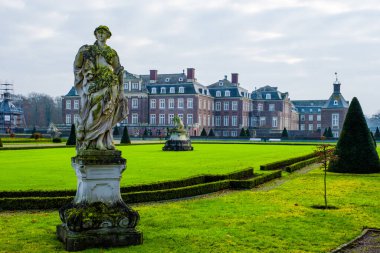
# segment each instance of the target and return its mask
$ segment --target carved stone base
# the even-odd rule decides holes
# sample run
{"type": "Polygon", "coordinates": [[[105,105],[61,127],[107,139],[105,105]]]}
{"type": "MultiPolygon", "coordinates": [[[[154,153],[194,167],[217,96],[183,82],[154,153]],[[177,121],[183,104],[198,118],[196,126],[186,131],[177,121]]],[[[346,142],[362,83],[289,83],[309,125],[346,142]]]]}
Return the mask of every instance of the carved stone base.
{"type": "Polygon", "coordinates": [[[63,225],[58,225],[56,231],[58,239],[63,242],[65,250],[70,251],[78,251],[83,250],[88,248],[101,247],[116,247],[132,245],[138,245],[143,243],[143,237],[142,233],[133,228],[106,228],[76,232],[70,231],[67,226],[63,225]]]}
{"type": "Polygon", "coordinates": [[[165,146],[161,149],[164,151],[192,151],[193,149],[193,147],[191,145],[191,141],[189,140],[168,140],[167,142],[166,140],[165,146]]]}

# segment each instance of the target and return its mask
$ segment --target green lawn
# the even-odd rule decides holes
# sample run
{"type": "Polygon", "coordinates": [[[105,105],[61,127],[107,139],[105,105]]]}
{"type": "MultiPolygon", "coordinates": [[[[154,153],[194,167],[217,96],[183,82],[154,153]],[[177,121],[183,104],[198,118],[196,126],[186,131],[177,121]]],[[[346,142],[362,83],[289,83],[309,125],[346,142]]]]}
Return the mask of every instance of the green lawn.
{"type": "MultiPolygon", "coordinates": [[[[307,174],[293,174],[285,178],[285,183],[271,190],[261,190],[237,191],[226,194],[213,194],[206,197],[170,202],[138,205],[133,207],[140,212],[141,220],[138,227],[144,234],[144,245],[125,248],[116,248],[105,250],[93,249],[84,252],[222,252],[328,252],[360,234],[363,227],[380,227],[380,202],[377,197],[380,190],[380,174],[364,175],[357,175],[328,173],[328,193],[329,203],[338,207],[338,210],[319,210],[311,208],[312,205],[323,204],[323,172],[318,168],[307,174]]],[[[60,223],[57,210],[44,212],[0,212],[0,252],[63,252],[62,244],[55,238],[55,225],[60,223]]]]}
{"type": "MultiPolygon", "coordinates": [[[[194,144],[194,152],[165,152],[161,151],[163,144],[158,145],[143,145],[121,146],[117,148],[123,151],[123,157],[127,158],[127,170],[123,173],[122,186],[178,179],[206,173],[215,174],[221,174],[253,166],[258,171],[259,165],[291,157],[295,157],[309,153],[314,150],[315,146],[307,146],[237,144],[226,145],[222,144],[194,144]]],[[[75,148],[60,148],[58,149],[5,150],[0,151],[0,191],[39,189],[47,190],[64,189],[76,189],[76,177],[71,165],[70,157],[75,156],[75,148]]]]}

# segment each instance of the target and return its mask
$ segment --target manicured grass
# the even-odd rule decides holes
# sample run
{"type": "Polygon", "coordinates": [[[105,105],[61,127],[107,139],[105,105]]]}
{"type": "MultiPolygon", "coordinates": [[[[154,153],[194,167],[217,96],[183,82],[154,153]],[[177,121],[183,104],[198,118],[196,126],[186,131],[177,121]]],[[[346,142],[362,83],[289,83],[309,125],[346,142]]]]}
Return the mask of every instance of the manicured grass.
{"type": "MultiPolygon", "coordinates": [[[[123,152],[123,157],[127,158],[127,168],[123,175],[122,186],[155,182],[159,181],[174,180],[201,174],[222,174],[246,168],[252,166],[259,171],[259,165],[291,157],[303,155],[313,151],[314,146],[261,145],[247,144],[194,144],[194,152],[165,152],[161,151],[163,144],[156,145],[143,145],[121,146],[117,147],[123,152]]],[[[0,191],[21,190],[45,190],[68,189],[76,189],[76,177],[71,165],[70,157],[75,156],[75,148],[62,148],[58,149],[18,150],[6,150],[0,151],[0,191]]]]}
{"type": "MultiPolygon", "coordinates": [[[[140,212],[141,220],[138,227],[144,234],[144,244],[127,248],[114,248],[106,250],[92,249],[84,252],[228,252],[328,252],[358,235],[363,227],[380,227],[380,217],[378,195],[380,188],[380,174],[358,175],[328,173],[328,193],[329,203],[340,208],[335,210],[318,210],[310,206],[323,204],[323,172],[318,168],[307,174],[297,174],[286,177],[288,181],[272,190],[237,191],[222,195],[216,194],[206,197],[172,202],[138,205],[133,208],[140,212]]],[[[60,223],[57,210],[48,212],[0,212],[0,252],[63,252],[63,246],[55,237],[55,225],[60,223]]]]}

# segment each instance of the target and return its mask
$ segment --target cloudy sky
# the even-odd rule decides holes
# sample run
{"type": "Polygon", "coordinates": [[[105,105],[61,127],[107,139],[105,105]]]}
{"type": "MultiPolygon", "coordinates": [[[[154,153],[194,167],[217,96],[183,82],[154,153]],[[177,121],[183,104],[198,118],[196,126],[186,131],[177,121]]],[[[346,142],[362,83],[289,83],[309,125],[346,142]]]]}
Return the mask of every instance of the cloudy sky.
{"type": "Polygon", "coordinates": [[[138,74],[148,74],[150,69],[157,69],[159,73],[177,73],[189,67],[195,67],[197,80],[206,85],[213,83],[227,75],[229,79],[232,72],[239,73],[240,84],[250,91],[265,85],[277,86],[281,92],[289,92],[291,99],[327,99],[332,91],[336,71],[342,84],[341,89],[343,96],[350,101],[355,95],[361,103],[365,114],[370,115],[380,111],[380,3],[375,0],[204,0],[67,0],[63,1],[43,0],[0,0],[1,25],[0,30],[0,82],[13,82],[16,95],[37,92],[56,96],[65,95],[73,84],[72,63],[80,45],[94,43],[93,29],[101,24],[109,26],[113,34],[108,44],[118,52],[123,66],[130,72],[138,74]]]}

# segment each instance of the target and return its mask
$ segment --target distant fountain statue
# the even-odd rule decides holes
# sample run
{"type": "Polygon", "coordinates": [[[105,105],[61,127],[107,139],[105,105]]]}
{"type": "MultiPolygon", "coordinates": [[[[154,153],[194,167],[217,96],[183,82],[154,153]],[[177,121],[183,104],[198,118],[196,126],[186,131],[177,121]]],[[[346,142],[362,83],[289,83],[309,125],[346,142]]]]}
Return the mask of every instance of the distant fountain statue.
{"type": "Polygon", "coordinates": [[[169,129],[169,133],[170,137],[169,138],[166,142],[164,148],[163,146],[163,151],[192,151],[193,147],[191,146],[191,142],[187,132],[181,119],[176,115],[173,119],[174,127],[171,129],[169,129]]]}
{"type": "Polygon", "coordinates": [[[54,123],[50,123],[48,129],[47,128],[47,133],[50,134],[52,139],[60,138],[61,134],[62,134],[59,130],[55,125],[54,123]]]}

